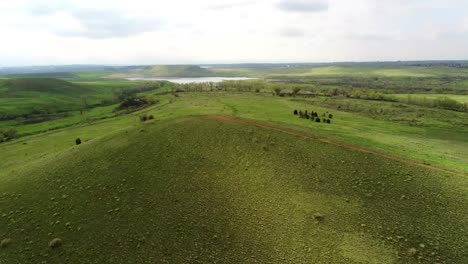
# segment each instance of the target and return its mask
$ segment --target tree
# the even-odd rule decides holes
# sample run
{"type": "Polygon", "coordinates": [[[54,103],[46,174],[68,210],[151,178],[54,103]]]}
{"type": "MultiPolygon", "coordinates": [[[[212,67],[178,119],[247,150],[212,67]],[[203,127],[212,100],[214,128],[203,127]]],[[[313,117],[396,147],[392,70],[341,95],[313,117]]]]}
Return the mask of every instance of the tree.
{"type": "Polygon", "coordinates": [[[16,137],[17,131],[14,129],[9,129],[7,130],[0,130],[0,143],[3,142],[5,142],[14,139],[16,137]]]}
{"type": "Polygon", "coordinates": [[[279,88],[275,88],[274,91],[276,95],[276,96],[280,96],[281,92],[281,89],[279,88]]]}
{"type": "Polygon", "coordinates": [[[293,91],[293,96],[295,96],[302,90],[299,88],[294,88],[293,91]]]}

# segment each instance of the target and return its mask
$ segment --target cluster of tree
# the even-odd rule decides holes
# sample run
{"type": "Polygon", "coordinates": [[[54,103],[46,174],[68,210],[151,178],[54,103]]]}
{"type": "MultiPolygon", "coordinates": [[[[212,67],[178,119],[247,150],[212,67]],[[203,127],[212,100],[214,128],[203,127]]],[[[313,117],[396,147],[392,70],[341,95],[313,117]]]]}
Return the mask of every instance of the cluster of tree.
{"type": "Polygon", "coordinates": [[[127,110],[132,109],[138,109],[146,106],[149,105],[149,101],[146,98],[137,96],[137,95],[131,92],[124,91],[124,92],[119,95],[118,99],[120,103],[120,104],[116,109],[117,111],[127,109],[127,110]]]}
{"type": "Polygon", "coordinates": [[[202,92],[225,91],[256,92],[260,92],[268,88],[268,82],[256,80],[246,80],[242,81],[224,81],[220,83],[209,82],[201,83],[196,83],[178,84],[173,88],[173,92],[202,92]]]}
{"type": "Polygon", "coordinates": [[[158,82],[148,82],[136,88],[130,89],[117,89],[113,91],[113,94],[114,102],[121,102],[126,99],[132,95],[133,95],[135,98],[137,94],[141,93],[155,90],[163,87],[170,84],[170,83],[165,81],[162,81],[158,82]]]}
{"type": "Polygon", "coordinates": [[[410,95],[408,95],[406,99],[401,99],[400,101],[407,104],[419,105],[420,106],[431,107],[454,111],[463,112],[468,112],[468,104],[466,103],[462,103],[448,97],[443,97],[432,99],[428,98],[424,96],[420,96],[414,97],[410,95]]]}
{"type": "Polygon", "coordinates": [[[17,134],[17,131],[14,129],[6,129],[4,130],[0,130],[0,143],[5,142],[11,140],[15,138],[17,134]]]}
{"type": "Polygon", "coordinates": [[[324,123],[331,124],[331,119],[333,119],[333,115],[332,114],[327,112],[322,114],[321,118],[319,114],[320,113],[314,111],[308,112],[308,110],[303,111],[301,110],[294,110],[293,114],[297,116],[299,116],[299,118],[308,119],[312,121],[314,121],[318,123],[322,122],[324,123]]]}
{"type": "Polygon", "coordinates": [[[468,112],[468,104],[466,103],[461,103],[453,99],[447,97],[444,97],[440,98],[436,98],[433,102],[434,107],[449,110],[463,112],[468,112]]]}

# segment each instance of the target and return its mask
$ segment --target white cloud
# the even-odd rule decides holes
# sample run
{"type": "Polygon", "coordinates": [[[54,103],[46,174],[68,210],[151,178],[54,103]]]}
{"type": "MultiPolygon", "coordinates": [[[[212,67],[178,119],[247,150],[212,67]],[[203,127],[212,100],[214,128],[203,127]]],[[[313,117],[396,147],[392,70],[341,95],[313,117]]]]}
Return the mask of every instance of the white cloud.
{"type": "Polygon", "coordinates": [[[236,0],[219,1],[215,0],[173,0],[169,1],[157,0],[44,0],[40,2],[32,0],[0,1],[0,33],[4,41],[0,41],[0,64],[103,63],[137,64],[166,63],[315,61],[371,60],[454,59],[468,59],[468,50],[464,49],[468,43],[468,18],[468,2],[463,0],[447,0],[443,2],[436,0],[352,0],[305,1],[295,0],[256,0],[252,1],[236,0]]]}
{"type": "Polygon", "coordinates": [[[295,12],[317,12],[327,10],[329,4],[327,0],[280,0],[277,4],[278,8],[284,11],[295,12]]]}

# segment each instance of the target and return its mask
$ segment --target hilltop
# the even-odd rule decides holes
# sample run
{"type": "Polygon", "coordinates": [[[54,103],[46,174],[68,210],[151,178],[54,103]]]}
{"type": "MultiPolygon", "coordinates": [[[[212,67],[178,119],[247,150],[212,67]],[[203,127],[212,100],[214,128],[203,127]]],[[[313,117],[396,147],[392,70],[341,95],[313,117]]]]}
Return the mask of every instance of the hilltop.
{"type": "MultiPolygon", "coordinates": [[[[135,261],[139,263],[159,261],[178,262],[210,262],[219,261],[231,263],[250,262],[299,263],[324,261],[334,263],[461,263],[468,258],[465,250],[467,243],[464,228],[467,224],[462,192],[466,191],[466,184],[459,178],[413,165],[334,145],[240,122],[229,122],[224,119],[191,117],[136,125],[107,136],[65,150],[1,178],[1,198],[0,239],[9,239],[8,247],[0,249],[0,255],[5,262],[94,263],[135,261]],[[61,241],[60,248],[52,249],[47,244],[55,238],[61,241]]],[[[60,138],[50,135],[35,140],[42,145],[51,140],[61,144],[60,138]]]]}

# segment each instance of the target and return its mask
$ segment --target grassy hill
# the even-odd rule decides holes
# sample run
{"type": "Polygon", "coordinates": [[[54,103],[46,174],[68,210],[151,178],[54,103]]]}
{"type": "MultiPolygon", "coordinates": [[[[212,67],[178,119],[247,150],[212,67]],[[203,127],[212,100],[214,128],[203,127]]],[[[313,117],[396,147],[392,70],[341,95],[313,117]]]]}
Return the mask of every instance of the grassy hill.
{"type": "Polygon", "coordinates": [[[139,84],[135,82],[84,82],[74,83],[63,80],[50,78],[18,78],[10,79],[0,80],[0,119],[10,119],[29,114],[51,114],[68,111],[81,109],[98,104],[102,104],[103,101],[112,101],[113,97],[113,90],[118,89],[124,89],[136,87],[139,84]]]}
{"type": "MultiPolygon", "coordinates": [[[[45,261],[49,263],[103,263],[206,262],[243,263],[249,262],[272,263],[436,263],[463,263],[468,259],[466,234],[467,216],[465,208],[467,185],[463,178],[320,141],[302,132],[296,135],[222,117],[187,117],[124,126],[115,132],[46,156],[25,166],[6,171],[0,179],[0,240],[6,241],[0,256],[5,263],[33,263],[45,261]],[[63,244],[54,250],[47,244],[57,237],[63,244]]],[[[34,153],[34,146],[50,148],[57,144],[70,145],[52,134],[32,139],[30,150],[34,153]]],[[[3,145],[4,152],[15,145],[20,142],[3,145]]],[[[93,125],[80,130],[92,133],[93,125]]],[[[78,136],[70,129],[69,136],[78,136]]]]}
{"type": "Polygon", "coordinates": [[[1,85],[7,89],[4,93],[14,96],[20,93],[25,92],[34,92],[51,93],[74,96],[87,93],[90,89],[87,87],[82,86],[66,81],[58,79],[46,78],[22,78],[18,79],[11,79],[3,81],[1,85]]]}

